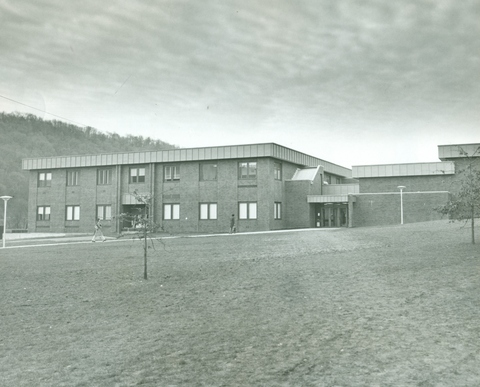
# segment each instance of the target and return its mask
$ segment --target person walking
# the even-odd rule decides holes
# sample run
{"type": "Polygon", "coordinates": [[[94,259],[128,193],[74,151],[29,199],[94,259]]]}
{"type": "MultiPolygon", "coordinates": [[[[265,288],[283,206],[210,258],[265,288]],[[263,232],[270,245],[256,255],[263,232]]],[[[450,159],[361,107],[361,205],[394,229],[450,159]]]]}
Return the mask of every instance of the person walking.
{"type": "Polygon", "coordinates": [[[94,234],[92,240],[92,242],[96,242],[96,240],[97,236],[102,238],[102,240],[104,243],[106,239],[104,235],[103,235],[101,219],[99,218],[97,218],[95,225],[95,229],[94,234]]]}
{"type": "Polygon", "coordinates": [[[230,220],[230,234],[235,233],[236,233],[235,216],[233,213],[230,220]]]}

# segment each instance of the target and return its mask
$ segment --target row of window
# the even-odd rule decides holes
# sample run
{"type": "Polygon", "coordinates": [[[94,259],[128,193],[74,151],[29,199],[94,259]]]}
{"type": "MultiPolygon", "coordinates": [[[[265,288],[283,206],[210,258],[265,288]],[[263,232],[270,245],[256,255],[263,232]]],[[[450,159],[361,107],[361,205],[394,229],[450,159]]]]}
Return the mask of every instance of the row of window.
{"type": "MultiPolygon", "coordinates": [[[[239,213],[237,218],[241,219],[257,219],[257,202],[239,202],[238,209],[239,213]]],[[[217,220],[217,203],[199,203],[199,220],[217,220]]],[[[180,203],[169,203],[163,205],[163,220],[180,220],[180,203]]],[[[70,221],[76,221],[80,220],[80,205],[67,205],[65,212],[65,220],[70,221]]],[[[111,205],[97,205],[96,210],[96,217],[105,220],[112,220],[112,209],[111,205]]],[[[37,221],[49,221],[51,214],[51,206],[37,206],[37,221]]],[[[274,219],[281,219],[282,210],[280,202],[274,202],[274,219]]]]}
{"type": "MultiPolygon", "coordinates": [[[[110,169],[98,169],[97,172],[97,185],[107,185],[111,184],[112,178],[111,180],[112,170],[110,169]]],[[[78,186],[80,183],[80,170],[67,170],[67,175],[66,186],[78,186]]],[[[43,171],[38,173],[38,187],[50,187],[52,179],[52,172],[48,171],[43,171]]],[[[132,168],[130,172],[130,182],[145,182],[145,168],[132,168]],[[135,170],[135,177],[133,177],[133,170],[135,170]],[[138,170],[143,170],[143,176],[141,171],[138,170]]]]}
{"type": "MultiPolygon", "coordinates": [[[[257,161],[238,162],[238,179],[256,179],[257,175],[257,161]]],[[[200,166],[200,180],[205,181],[212,181],[217,180],[217,173],[218,167],[217,163],[202,163],[200,166]]],[[[129,183],[145,183],[146,167],[131,167],[129,171],[129,183]]],[[[180,165],[169,165],[164,167],[164,181],[180,181],[180,165]]],[[[109,185],[112,181],[112,169],[97,169],[97,185],[109,185]]],[[[52,171],[43,171],[38,173],[38,187],[47,187],[51,186],[52,176],[52,171]]],[[[66,186],[76,186],[80,184],[80,170],[68,170],[67,174],[66,186]]],[[[274,178],[277,180],[282,180],[282,167],[281,163],[274,162],[274,178]]]]}
{"type": "MultiPolygon", "coordinates": [[[[70,221],[76,221],[80,220],[80,205],[67,205],[65,209],[65,220],[70,221]]],[[[97,218],[104,220],[112,220],[112,210],[111,205],[97,205],[97,218]]],[[[37,221],[49,221],[51,214],[51,206],[37,206],[37,221]]]]}

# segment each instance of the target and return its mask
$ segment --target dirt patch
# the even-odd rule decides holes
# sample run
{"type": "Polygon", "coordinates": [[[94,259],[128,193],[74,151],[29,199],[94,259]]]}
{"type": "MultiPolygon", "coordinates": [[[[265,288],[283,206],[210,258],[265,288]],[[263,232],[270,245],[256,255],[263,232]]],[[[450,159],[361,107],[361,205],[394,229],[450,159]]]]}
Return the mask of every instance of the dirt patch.
{"type": "Polygon", "coordinates": [[[431,386],[480,386],[479,355],[480,254],[478,245],[469,244],[469,230],[444,221],[392,227],[245,235],[223,237],[171,239],[151,251],[148,282],[143,280],[142,251],[138,241],[1,250],[0,291],[0,368],[3,386],[90,386],[94,385],[229,386],[261,385],[276,386],[389,386],[408,385],[431,386]]]}

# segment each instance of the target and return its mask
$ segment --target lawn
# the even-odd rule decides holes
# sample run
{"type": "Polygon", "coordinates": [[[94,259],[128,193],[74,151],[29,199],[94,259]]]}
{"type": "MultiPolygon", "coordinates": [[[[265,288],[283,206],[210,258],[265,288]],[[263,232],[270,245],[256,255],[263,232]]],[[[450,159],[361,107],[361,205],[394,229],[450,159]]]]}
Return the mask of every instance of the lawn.
{"type": "Polygon", "coordinates": [[[480,245],[470,245],[470,230],[444,221],[391,227],[298,231],[259,234],[167,239],[149,251],[149,280],[143,280],[143,253],[140,241],[129,241],[36,247],[0,250],[0,386],[409,386],[480,386],[480,245]]]}

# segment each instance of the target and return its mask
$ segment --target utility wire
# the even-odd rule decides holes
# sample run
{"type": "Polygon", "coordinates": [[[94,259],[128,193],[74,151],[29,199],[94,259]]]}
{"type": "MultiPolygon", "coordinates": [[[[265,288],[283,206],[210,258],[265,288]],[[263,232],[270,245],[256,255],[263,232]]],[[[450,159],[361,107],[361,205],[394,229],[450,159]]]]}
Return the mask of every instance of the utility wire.
{"type": "Polygon", "coordinates": [[[90,125],[86,125],[82,123],[72,120],[69,119],[55,114],[47,112],[47,111],[40,109],[34,107],[18,101],[7,97],[0,94],[0,97],[13,102],[30,108],[44,113],[61,119],[64,120],[71,122],[84,127],[88,127],[90,125]]]}

